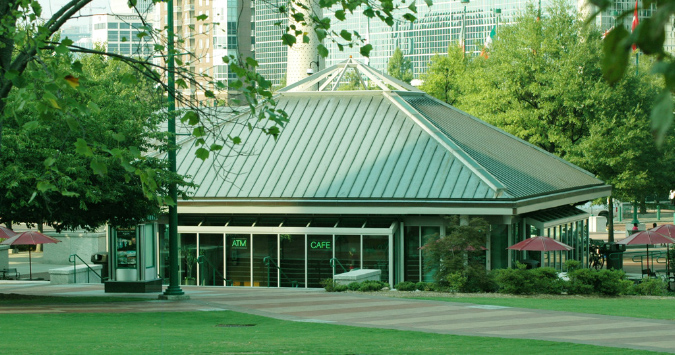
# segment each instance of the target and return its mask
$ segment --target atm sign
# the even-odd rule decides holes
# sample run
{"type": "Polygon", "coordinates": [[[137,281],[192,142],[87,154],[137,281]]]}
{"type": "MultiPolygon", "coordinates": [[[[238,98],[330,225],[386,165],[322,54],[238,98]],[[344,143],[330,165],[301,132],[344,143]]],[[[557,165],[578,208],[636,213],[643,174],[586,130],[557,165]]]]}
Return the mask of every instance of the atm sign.
{"type": "Polygon", "coordinates": [[[246,249],[247,247],[247,239],[232,239],[232,242],[231,247],[234,249],[246,249]]]}
{"type": "Polygon", "coordinates": [[[331,242],[329,241],[312,241],[310,244],[310,248],[313,249],[320,249],[324,250],[331,249],[331,242]]]}

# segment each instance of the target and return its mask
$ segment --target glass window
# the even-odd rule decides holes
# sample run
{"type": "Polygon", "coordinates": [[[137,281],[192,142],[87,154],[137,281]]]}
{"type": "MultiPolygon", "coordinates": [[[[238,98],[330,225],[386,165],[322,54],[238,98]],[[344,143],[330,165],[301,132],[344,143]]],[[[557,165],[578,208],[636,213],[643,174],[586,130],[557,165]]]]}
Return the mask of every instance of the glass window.
{"type": "Polygon", "coordinates": [[[116,29],[118,28],[118,24],[116,23],[108,23],[108,29],[116,29]]]}
{"type": "Polygon", "coordinates": [[[224,258],[224,239],[222,234],[199,234],[199,253],[200,257],[199,264],[199,273],[200,285],[213,286],[224,286],[224,258]]]}
{"type": "Polygon", "coordinates": [[[130,24],[128,23],[120,23],[119,26],[120,29],[127,29],[131,28],[130,24]]]}
{"type": "Polygon", "coordinates": [[[234,286],[250,286],[251,277],[250,270],[251,253],[250,244],[251,244],[250,235],[240,235],[232,234],[226,236],[226,279],[234,286]]]}
{"type": "Polygon", "coordinates": [[[108,41],[110,42],[114,41],[115,42],[119,41],[119,32],[117,31],[108,31],[108,41]]]}

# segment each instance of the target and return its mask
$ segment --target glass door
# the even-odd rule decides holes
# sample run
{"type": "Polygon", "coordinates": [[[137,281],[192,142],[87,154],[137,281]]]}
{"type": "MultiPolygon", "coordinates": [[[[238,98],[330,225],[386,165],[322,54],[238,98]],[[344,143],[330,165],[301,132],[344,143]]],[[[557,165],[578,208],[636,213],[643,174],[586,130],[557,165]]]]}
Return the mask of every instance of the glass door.
{"type": "Polygon", "coordinates": [[[279,273],[278,269],[277,236],[276,234],[272,235],[253,235],[253,286],[274,287],[278,287],[279,273]]]}
{"type": "Polygon", "coordinates": [[[205,286],[224,286],[224,255],[223,234],[199,234],[199,258],[198,262],[199,268],[199,284],[205,286]]]}
{"type": "Polygon", "coordinates": [[[226,237],[226,273],[225,278],[229,280],[233,286],[251,286],[251,244],[250,235],[244,235],[228,234],[226,237]]]}
{"type": "Polygon", "coordinates": [[[305,281],[305,235],[292,235],[282,234],[280,237],[280,245],[281,243],[279,265],[286,277],[281,277],[280,283],[281,287],[304,287],[305,281]]]}
{"type": "Polygon", "coordinates": [[[333,236],[331,235],[307,235],[307,287],[314,288],[318,288],[322,287],[321,282],[322,280],[332,278],[333,274],[332,268],[330,265],[330,260],[333,254],[332,242],[333,236]]]}
{"type": "Polygon", "coordinates": [[[361,255],[361,237],[358,235],[335,235],[335,257],[338,262],[335,269],[335,273],[338,274],[352,270],[362,268],[360,259],[361,255]]]}

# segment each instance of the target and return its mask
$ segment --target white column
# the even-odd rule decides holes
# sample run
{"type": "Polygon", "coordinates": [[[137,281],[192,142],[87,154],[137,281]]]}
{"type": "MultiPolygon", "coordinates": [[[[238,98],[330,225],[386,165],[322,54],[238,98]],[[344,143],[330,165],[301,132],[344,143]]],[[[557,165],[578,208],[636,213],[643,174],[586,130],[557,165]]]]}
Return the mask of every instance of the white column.
{"type": "Polygon", "coordinates": [[[296,5],[292,5],[296,12],[304,15],[306,25],[294,21],[292,16],[289,21],[289,26],[295,25],[297,30],[304,32],[296,38],[296,43],[288,49],[287,72],[287,86],[307,77],[307,70],[312,69],[314,74],[323,68],[323,58],[319,58],[317,47],[320,43],[314,29],[314,23],[311,19],[312,16],[322,18],[322,11],[317,0],[300,0],[297,2],[306,6],[306,8],[302,8],[296,5]],[[309,43],[303,43],[303,34],[305,34],[309,37],[309,43]]]}

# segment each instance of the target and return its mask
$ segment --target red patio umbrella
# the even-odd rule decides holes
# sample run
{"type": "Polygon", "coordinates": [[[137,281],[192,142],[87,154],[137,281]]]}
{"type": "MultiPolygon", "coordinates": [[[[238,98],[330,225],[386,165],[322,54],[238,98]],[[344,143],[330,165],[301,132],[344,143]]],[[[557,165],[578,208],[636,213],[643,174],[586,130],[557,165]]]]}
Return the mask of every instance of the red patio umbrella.
{"type": "MultiPolygon", "coordinates": [[[[649,230],[660,234],[661,234],[675,240],[675,225],[671,224],[667,224],[665,225],[658,226],[656,227],[649,230]]],[[[666,244],[667,246],[666,261],[666,267],[667,273],[669,276],[670,272],[670,260],[669,255],[670,253],[668,244],[666,244]]]]}
{"type": "Polygon", "coordinates": [[[10,229],[5,227],[0,226],[0,239],[7,239],[13,237],[17,235],[17,233],[10,229]]]}
{"type": "Polygon", "coordinates": [[[670,244],[675,243],[675,240],[672,239],[662,234],[649,230],[635,233],[626,238],[621,240],[617,242],[617,244],[632,245],[646,245],[647,249],[647,266],[651,272],[652,270],[649,263],[649,245],[662,244],[670,244]]]}
{"type": "MultiPolygon", "coordinates": [[[[3,241],[0,244],[7,245],[32,245],[54,243],[59,243],[60,240],[53,238],[36,231],[27,231],[3,241]]],[[[29,248],[29,261],[30,279],[32,279],[32,264],[31,251],[29,248]]]]}
{"type": "Polygon", "coordinates": [[[550,251],[568,251],[574,249],[568,245],[548,237],[542,236],[536,236],[525,240],[513,245],[508,247],[507,249],[525,251],[539,251],[543,252],[550,251]]]}

